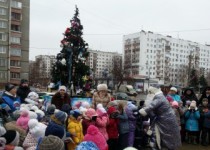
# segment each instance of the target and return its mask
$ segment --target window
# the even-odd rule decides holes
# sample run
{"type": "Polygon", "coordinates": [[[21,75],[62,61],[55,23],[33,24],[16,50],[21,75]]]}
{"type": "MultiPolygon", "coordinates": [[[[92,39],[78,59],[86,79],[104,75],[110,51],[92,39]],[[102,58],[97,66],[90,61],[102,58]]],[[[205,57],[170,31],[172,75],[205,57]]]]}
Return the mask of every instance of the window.
{"type": "Polygon", "coordinates": [[[20,77],[20,73],[15,73],[11,72],[11,78],[15,78],[19,79],[20,77]]]}
{"type": "Polygon", "coordinates": [[[11,37],[11,43],[15,43],[20,44],[20,37],[11,37]]]}
{"type": "Polygon", "coordinates": [[[7,22],[5,21],[0,21],[0,28],[7,28],[7,22]]]}
{"type": "Polygon", "coordinates": [[[6,65],[6,59],[2,58],[0,58],[0,65],[1,67],[5,67],[6,65]]]}
{"type": "Polygon", "coordinates": [[[10,55],[15,56],[21,56],[21,49],[17,48],[11,48],[10,55]]]}
{"type": "Polygon", "coordinates": [[[6,9],[4,8],[0,8],[0,15],[6,15],[6,9]]]}
{"type": "Polygon", "coordinates": [[[11,60],[10,62],[10,66],[20,67],[20,61],[18,60],[11,60]]]}
{"type": "Polygon", "coordinates": [[[12,12],[11,17],[12,19],[17,20],[21,20],[21,14],[19,13],[12,12]]]}
{"type": "Polygon", "coordinates": [[[16,31],[20,31],[20,25],[13,25],[12,23],[11,28],[11,30],[16,31]]]}
{"type": "Polygon", "coordinates": [[[6,72],[0,72],[0,79],[6,79],[6,72]]]}
{"type": "Polygon", "coordinates": [[[21,9],[22,7],[22,3],[21,2],[13,1],[12,0],[11,7],[16,8],[17,8],[21,9]]]}
{"type": "Polygon", "coordinates": [[[6,53],[7,47],[5,46],[0,46],[0,54],[5,54],[6,53]]]}
{"type": "Polygon", "coordinates": [[[4,33],[0,33],[0,40],[3,41],[7,41],[7,35],[4,33]]]}

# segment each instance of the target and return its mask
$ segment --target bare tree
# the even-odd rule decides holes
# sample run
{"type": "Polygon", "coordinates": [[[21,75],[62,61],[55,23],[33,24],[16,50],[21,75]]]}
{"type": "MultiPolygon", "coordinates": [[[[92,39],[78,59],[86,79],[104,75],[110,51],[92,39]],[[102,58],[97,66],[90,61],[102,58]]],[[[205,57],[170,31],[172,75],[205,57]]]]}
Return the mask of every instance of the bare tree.
{"type": "Polygon", "coordinates": [[[132,70],[131,63],[131,59],[130,61],[129,57],[125,57],[129,59],[125,59],[125,63],[123,68],[122,61],[122,59],[114,59],[113,62],[113,67],[112,72],[114,79],[117,83],[118,86],[117,87],[118,90],[119,88],[124,81],[130,82],[131,80],[132,82],[132,78],[130,76],[131,73],[129,72],[132,70]]]}
{"type": "Polygon", "coordinates": [[[210,84],[210,71],[208,72],[207,73],[206,79],[208,83],[209,86],[210,84]]]}
{"type": "Polygon", "coordinates": [[[49,77],[47,75],[46,64],[39,58],[37,58],[35,62],[31,62],[30,64],[29,77],[30,82],[33,86],[37,86],[39,85],[43,86],[47,86],[47,85],[49,81],[49,77]]]}

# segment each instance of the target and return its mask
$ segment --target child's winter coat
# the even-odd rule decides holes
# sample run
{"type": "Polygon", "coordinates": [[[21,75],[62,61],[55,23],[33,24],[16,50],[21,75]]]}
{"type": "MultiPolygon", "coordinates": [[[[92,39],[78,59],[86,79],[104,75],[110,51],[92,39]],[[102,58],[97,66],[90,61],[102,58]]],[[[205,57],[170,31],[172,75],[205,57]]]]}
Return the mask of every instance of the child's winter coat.
{"type": "Polygon", "coordinates": [[[185,125],[186,130],[191,131],[199,131],[199,126],[198,122],[200,117],[200,115],[199,111],[195,110],[187,110],[186,114],[185,112],[186,123],[186,127],[185,125]]]}
{"type": "Polygon", "coordinates": [[[117,114],[118,114],[118,113],[115,107],[113,106],[112,106],[108,108],[109,122],[109,124],[107,126],[107,131],[109,139],[117,139],[119,134],[118,131],[119,119],[115,117],[118,117],[114,115],[117,114]]]}
{"type": "MultiPolygon", "coordinates": [[[[106,128],[108,124],[109,120],[107,113],[103,107],[100,107],[96,106],[98,107],[96,113],[97,111],[98,116],[96,120],[96,128],[97,126],[99,130],[102,134],[103,136],[104,134],[105,139],[108,140],[108,132],[107,134],[106,128]]],[[[98,105],[100,105],[99,103],[98,105]]]]}
{"type": "Polygon", "coordinates": [[[68,150],[75,150],[76,146],[83,141],[84,136],[83,135],[82,126],[81,122],[76,120],[76,118],[75,118],[71,116],[71,117],[68,118],[68,125],[67,129],[68,131],[72,136],[73,142],[75,143],[70,142],[68,145],[68,150]]]}
{"type": "Polygon", "coordinates": [[[106,140],[102,134],[101,133],[96,126],[92,125],[91,124],[88,128],[87,133],[84,138],[84,141],[90,141],[96,144],[97,147],[101,150],[108,150],[108,146],[106,142],[106,140]]]}
{"type": "Polygon", "coordinates": [[[129,101],[126,107],[125,111],[128,117],[129,126],[129,130],[130,132],[134,132],[136,128],[136,117],[135,117],[133,112],[135,111],[133,110],[137,110],[137,107],[130,102],[129,101]]]}

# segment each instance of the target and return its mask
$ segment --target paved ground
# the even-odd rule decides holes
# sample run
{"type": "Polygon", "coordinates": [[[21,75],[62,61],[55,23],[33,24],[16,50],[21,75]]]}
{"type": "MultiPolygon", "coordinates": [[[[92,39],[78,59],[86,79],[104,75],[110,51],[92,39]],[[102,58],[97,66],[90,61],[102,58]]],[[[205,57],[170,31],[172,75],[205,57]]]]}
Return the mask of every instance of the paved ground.
{"type": "Polygon", "coordinates": [[[210,145],[208,146],[196,145],[188,144],[184,143],[183,146],[178,150],[210,150],[210,145]]]}

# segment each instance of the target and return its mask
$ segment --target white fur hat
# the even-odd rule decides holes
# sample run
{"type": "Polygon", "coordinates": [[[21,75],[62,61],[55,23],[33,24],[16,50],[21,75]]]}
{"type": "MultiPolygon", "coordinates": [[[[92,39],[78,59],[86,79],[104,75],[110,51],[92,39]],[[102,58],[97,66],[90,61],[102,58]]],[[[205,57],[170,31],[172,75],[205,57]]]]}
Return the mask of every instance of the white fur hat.
{"type": "Polygon", "coordinates": [[[32,110],[35,112],[37,110],[38,110],[40,109],[36,106],[32,106],[31,109],[32,110]]]}
{"type": "Polygon", "coordinates": [[[106,111],[102,104],[97,104],[97,110],[99,110],[103,113],[106,113],[106,111]]]}
{"type": "Polygon", "coordinates": [[[4,127],[0,126],[0,136],[4,135],[6,133],[6,129],[4,127]]]}
{"type": "Polygon", "coordinates": [[[31,111],[29,111],[29,118],[32,119],[37,119],[37,114],[35,112],[31,111]]]}
{"type": "Polygon", "coordinates": [[[64,90],[66,93],[66,87],[64,86],[59,86],[59,90],[57,91],[64,90]]]}
{"type": "Polygon", "coordinates": [[[97,87],[98,92],[99,91],[103,91],[101,90],[107,91],[108,89],[107,85],[105,84],[99,84],[97,87]]]}
{"type": "Polygon", "coordinates": [[[30,99],[35,100],[36,100],[40,97],[39,96],[38,94],[34,92],[30,92],[27,97],[30,99]]]}
{"type": "Polygon", "coordinates": [[[42,119],[45,115],[45,114],[42,110],[39,109],[35,111],[35,112],[38,116],[39,114],[42,119]]]}
{"type": "Polygon", "coordinates": [[[177,92],[177,88],[173,87],[172,88],[171,86],[170,91],[173,91],[177,92]]]}
{"type": "Polygon", "coordinates": [[[35,119],[30,119],[28,123],[29,128],[29,132],[31,133],[33,137],[37,139],[41,137],[44,137],[45,135],[45,131],[47,127],[45,124],[41,123],[40,123],[35,119]]]}

